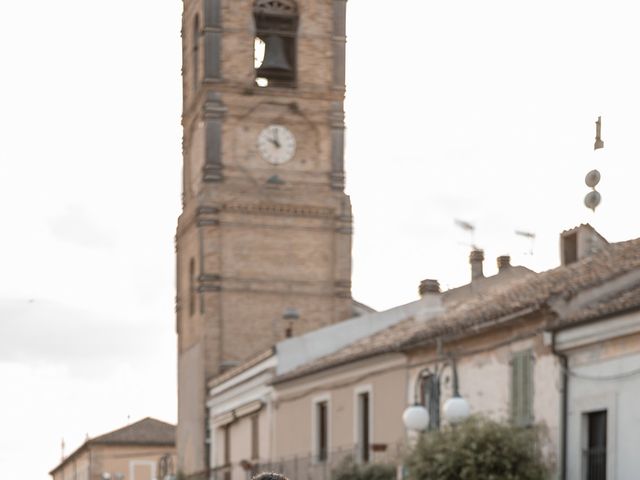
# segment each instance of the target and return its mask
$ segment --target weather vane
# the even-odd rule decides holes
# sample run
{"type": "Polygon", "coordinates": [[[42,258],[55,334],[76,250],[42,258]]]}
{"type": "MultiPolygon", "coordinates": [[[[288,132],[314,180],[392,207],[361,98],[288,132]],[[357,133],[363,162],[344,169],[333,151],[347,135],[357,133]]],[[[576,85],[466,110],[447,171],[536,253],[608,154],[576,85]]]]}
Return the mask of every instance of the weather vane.
{"type": "MultiPolygon", "coordinates": [[[[584,202],[585,206],[595,212],[595,210],[599,205],[601,201],[601,194],[596,190],[596,186],[599,184],[601,177],[600,172],[596,169],[595,169],[586,174],[585,181],[587,186],[593,190],[585,196],[584,202]]],[[[602,124],[601,115],[596,122],[596,135],[594,147],[594,151],[604,148],[604,143],[601,137],[601,130],[602,124]]]]}

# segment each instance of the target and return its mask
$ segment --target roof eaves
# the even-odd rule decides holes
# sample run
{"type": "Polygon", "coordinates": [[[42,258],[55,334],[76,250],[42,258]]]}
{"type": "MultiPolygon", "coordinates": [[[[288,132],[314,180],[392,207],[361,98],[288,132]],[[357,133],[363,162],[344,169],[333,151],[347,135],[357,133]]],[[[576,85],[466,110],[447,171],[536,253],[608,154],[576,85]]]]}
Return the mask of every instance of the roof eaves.
{"type": "Polygon", "coordinates": [[[63,459],[61,461],[58,465],[49,472],[49,475],[52,475],[59,470],[69,461],[73,458],[80,454],[83,450],[89,447],[91,443],[91,440],[87,440],[70,454],[63,459]]]}
{"type": "Polygon", "coordinates": [[[404,351],[414,349],[434,342],[440,338],[444,340],[450,340],[454,338],[457,340],[476,335],[481,331],[502,325],[516,319],[525,317],[537,312],[541,312],[549,310],[545,303],[540,305],[531,306],[497,317],[490,317],[485,320],[470,326],[459,325],[457,324],[452,326],[444,325],[432,332],[417,332],[408,339],[403,342],[399,347],[404,351]],[[452,327],[458,327],[457,329],[452,327]]]}
{"type": "Polygon", "coordinates": [[[272,385],[280,384],[295,380],[310,375],[320,373],[327,370],[340,367],[353,362],[360,361],[386,354],[400,352],[399,346],[395,345],[390,346],[386,346],[366,351],[359,352],[349,356],[346,356],[335,361],[317,365],[306,368],[301,368],[300,370],[287,373],[273,379],[270,383],[272,385]]]}

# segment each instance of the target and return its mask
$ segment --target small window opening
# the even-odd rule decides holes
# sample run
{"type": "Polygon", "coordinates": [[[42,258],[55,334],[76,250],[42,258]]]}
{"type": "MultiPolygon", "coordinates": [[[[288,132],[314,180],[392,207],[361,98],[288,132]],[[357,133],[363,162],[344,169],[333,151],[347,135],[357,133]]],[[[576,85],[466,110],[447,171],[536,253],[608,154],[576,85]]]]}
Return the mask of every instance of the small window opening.
{"type": "Polygon", "coordinates": [[[196,296],[195,275],[196,277],[195,268],[195,259],[191,258],[189,266],[189,313],[191,317],[195,314],[196,306],[196,296]]]}
{"type": "Polygon", "coordinates": [[[567,235],[562,238],[563,246],[563,250],[564,264],[567,265],[576,262],[578,259],[578,248],[577,233],[567,235]]]}
{"type": "Polygon", "coordinates": [[[257,414],[251,417],[251,460],[259,460],[259,417],[257,414]]]}
{"type": "Polygon", "coordinates": [[[256,36],[254,40],[254,64],[256,79],[256,85],[260,87],[274,86],[283,87],[294,87],[296,79],[296,40],[298,24],[297,6],[293,0],[256,0],[254,7],[254,15],[256,30],[256,36]]]}
{"type": "Polygon", "coordinates": [[[431,373],[429,373],[421,377],[420,384],[420,403],[426,408],[429,413],[429,430],[438,430],[440,427],[440,387],[439,376],[431,373]]]}
{"type": "Polygon", "coordinates": [[[231,480],[231,434],[230,430],[231,428],[231,424],[226,424],[223,428],[224,456],[223,454],[224,467],[223,480],[231,480]]]}
{"type": "Polygon", "coordinates": [[[212,434],[210,426],[209,417],[209,411],[210,410],[206,409],[205,422],[205,464],[208,469],[211,464],[211,434],[212,434]]]}
{"type": "Polygon", "coordinates": [[[370,458],[370,397],[368,392],[358,394],[358,408],[359,412],[358,427],[358,456],[361,462],[369,462],[370,458]]]}
{"type": "Polygon", "coordinates": [[[606,480],[606,474],[607,466],[606,462],[607,450],[607,410],[587,413],[587,437],[586,448],[583,453],[584,457],[585,475],[586,480],[606,480]]]}
{"type": "Polygon", "coordinates": [[[193,43],[192,52],[192,58],[193,82],[192,87],[194,91],[198,91],[200,77],[199,68],[200,57],[199,53],[200,33],[200,28],[199,17],[196,15],[194,19],[193,30],[193,35],[192,39],[193,43]]]}
{"type": "Polygon", "coordinates": [[[324,401],[316,404],[317,440],[317,462],[325,462],[328,458],[328,402],[324,401]]]}

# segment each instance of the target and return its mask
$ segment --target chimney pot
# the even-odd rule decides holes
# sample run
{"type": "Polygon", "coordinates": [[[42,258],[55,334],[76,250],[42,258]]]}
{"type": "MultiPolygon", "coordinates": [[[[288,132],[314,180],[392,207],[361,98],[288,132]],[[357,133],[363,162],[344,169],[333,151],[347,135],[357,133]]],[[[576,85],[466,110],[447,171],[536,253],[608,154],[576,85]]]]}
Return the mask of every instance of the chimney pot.
{"type": "Polygon", "coordinates": [[[440,285],[438,280],[432,279],[426,279],[421,282],[419,287],[419,291],[421,298],[427,294],[439,294],[441,290],[440,289],[440,285]]]}
{"type": "Polygon", "coordinates": [[[497,259],[497,264],[499,272],[501,272],[511,267],[511,262],[510,264],[511,258],[507,255],[502,255],[504,256],[499,256],[497,259]]]}
{"type": "Polygon", "coordinates": [[[483,271],[484,251],[477,249],[471,251],[469,261],[471,265],[472,281],[484,277],[483,271]]]}

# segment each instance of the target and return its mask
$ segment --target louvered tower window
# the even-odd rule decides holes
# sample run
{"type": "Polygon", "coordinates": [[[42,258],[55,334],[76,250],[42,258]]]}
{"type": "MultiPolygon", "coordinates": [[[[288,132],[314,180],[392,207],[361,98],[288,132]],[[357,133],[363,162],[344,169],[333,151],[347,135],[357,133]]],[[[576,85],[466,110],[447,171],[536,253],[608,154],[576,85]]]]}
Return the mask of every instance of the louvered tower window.
{"type": "Polygon", "coordinates": [[[511,370],[511,417],[514,424],[518,426],[530,426],[533,422],[533,353],[529,350],[521,352],[515,353],[512,359],[511,370]]]}

